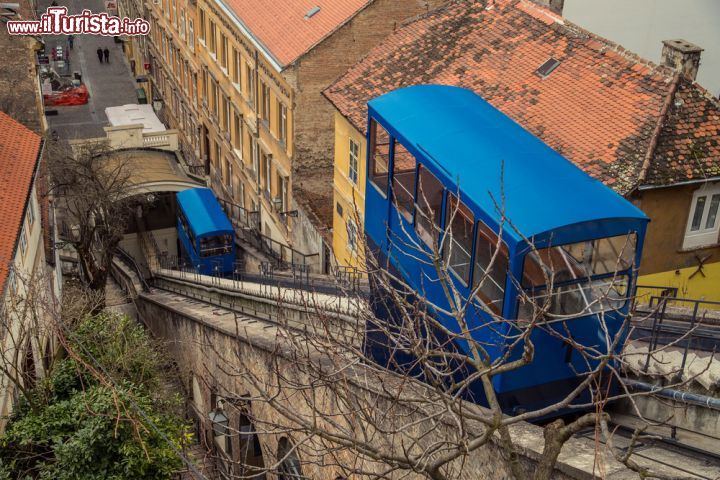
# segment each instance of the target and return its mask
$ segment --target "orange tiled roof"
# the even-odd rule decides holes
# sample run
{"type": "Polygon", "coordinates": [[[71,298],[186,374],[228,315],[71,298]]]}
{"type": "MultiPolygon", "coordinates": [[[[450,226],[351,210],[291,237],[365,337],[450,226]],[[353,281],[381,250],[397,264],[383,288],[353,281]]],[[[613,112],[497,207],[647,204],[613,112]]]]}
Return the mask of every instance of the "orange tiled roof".
{"type": "MultiPolygon", "coordinates": [[[[401,28],[377,47],[323,93],[360,132],[366,129],[367,101],[388,91],[413,84],[432,83],[450,84],[470,88],[587,172],[624,195],[635,188],[662,109],[671,90],[673,71],[640,58],[607,40],[589,33],[527,0],[494,0],[492,8],[485,8],[485,1],[457,0],[401,28]],[[537,74],[537,68],[551,57],[560,61],[559,66],[544,78],[537,74]]],[[[718,102],[693,83],[681,80],[645,178],[644,184],[664,184],[705,175],[720,175],[719,114],[718,102]],[[685,161],[694,147],[697,160],[692,166],[685,161]]]]}
{"type": "Polygon", "coordinates": [[[5,284],[10,266],[14,258],[17,242],[24,219],[25,208],[31,189],[41,147],[41,137],[16,121],[5,113],[0,112],[0,292],[4,291],[5,284]]]}
{"type": "Polygon", "coordinates": [[[329,34],[348,20],[373,0],[226,0],[225,2],[260,41],[272,54],[283,67],[290,64],[329,34]],[[320,7],[320,10],[309,18],[304,18],[313,7],[320,7]]]}

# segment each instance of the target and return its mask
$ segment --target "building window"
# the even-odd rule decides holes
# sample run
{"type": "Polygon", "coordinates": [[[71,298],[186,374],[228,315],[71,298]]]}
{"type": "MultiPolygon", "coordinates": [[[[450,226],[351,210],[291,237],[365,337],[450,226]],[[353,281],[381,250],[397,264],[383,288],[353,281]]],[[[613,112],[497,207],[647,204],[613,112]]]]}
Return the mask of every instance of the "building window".
{"type": "Polygon", "coordinates": [[[287,145],[287,133],[288,127],[287,108],[282,102],[278,100],[278,139],[283,145],[287,145]]]}
{"type": "Polygon", "coordinates": [[[189,48],[190,46],[190,50],[194,52],[195,50],[195,22],[188,18],[187,23],[187,33],[188,31],[187,42],[189,48]]]}
{"type": "Polygon", "coordinates": [[[243,131],[242,122],[242,118],[236,111],[234,114],[234,121],[233,142],[233,146],[237,151],[242,151],[242,141],[243,131]]]}
{"type": "Polygon", "coordinates": [[[209,21],[209,27],[208,25],[209,31],[209,48],[210,52],[212,55],[216,55],[217,48],[216,39],[216,31],[215,24],[211,21],[209,21]]]}
{"type": "Polygon", "coordinates": [[[205,42],[206,36],[206,24],[205,13],[203,9],[199,10],[199,40],[203,43],[205,42]]]}
{"type": "Polygon", "coordinates": [[[354,253],[357,251],[357,235],[358,231],[357,226],[352,218],[348,218],[346,223],[347,235],[347,249],[354,253]]]}
{"type": "Polygon", "coordinates": [[[34,211],[34,204],[31,198],[31,200],[28,204],[27,216],[28,224],[31,225],[34,223],[35,216],[34,211]]]}
{"type": "Polygon", "coordinates": [[[227,37],[221,34],[221,66],[224,68],[226,75],[228,71],[228,41],[227,37]]]}
{"type": "Polygon", "coordinates": [[[720,207],[720,183],[706,184],[694,192],[692,200],[690,213],[688,219],[684,241],[683,248],[695,248],[715,244],[719,242],[720,222],[718,215],[720,207]]]}
{"type": "Polygon", "coordinates": [[[271,195],[271,156],[262,152],[263,179],[263,185],[268,197],[272,196],[271,195]]]}
{"type": "Polygon", "coordinates": [[[236,86],[240,84],[241,80],[241,56],[239,51],[234,48],[232,49],[233,55],[233,62],[232,81],[236,86]]]}
{"type": "Polygon", "coordinates": [[[12,269],[8,272],[7,283],[9,290],[12,294],[15,294],[17,290],[15,271],[12,269]]]}
{"type": "Polygon", "coordinates": [[[21,255],[25,255],[27,247],[27,239],[26,232],[24,226],[23,227],[20,236],[20,243],[21,255]]]}
{"type": "Polygon", "coordinates": [[[180,37],[184,39],[185,39],[186,33],[186,25],[185,12],[182,8],[180,14],[180,25],[179,23],[180,31],[180,37]]]}
{"type": "Polygon", "coordinates": [[[301,466],[299,459],[294,448],[287,438],[284,437],[279,440],[277,458],[280,463],[279,468],[279,480],[296,480],[304,478],[302,475],[301,466]]]}
{"type": "Polygon", "coordinates": [[[349,178],[353,183],[357,185],[358,181],[359,150],[359,144],[355,140],[351,139],[349,141],[349,169],[348,174],[349,178]]]}
{"type": "Polygon", "coordinates": [[[230,117],[230,106],[228,97],[224,96],[222,106],[222,124],[228,135],[229,135],[231,130],[230,117]]]}
{"type": "Polygon", "coordinates": [[[233,197],[234,192],[233,191],[232,164],[230,160],[231,159],[226,159],[226,187],[231,197],[233,197]]]}
{"type": "Polygon", "coordinates": [[[259,183],[259,178],[260,173],[259,168],[259,153],[257,143],[253,140],[251,143],[251,148],[252,166],[255,177],[256,183],[260,184],[259,183]]]}
{"type": "Polygon", "coordinates": [[[246,68],[246,85],[247,91],[245,92],[247,98],[251,105],[255,106],[256,102],[256,94],[255,77],[253,69],[251,65],[247,63],[246,68]]]}
{"type": "Polygon", "coordinates": [[[197,105],[197,88],[198,76],[196,72],[192,72],[192,76],[190,88],[190,93],[192,100],[196,102],[197,105]]]}
{"type": "MultiPolygon", "coordinates": [[[[288,187],[289,181],[288,177],[283,177],[278,174],[278,180],[279,196],[281,200],[281,212],[286,212],[289,210],[288,199],[288,187]]],[[[285,215],[283,218],[287,218],[285,215]]]]}
{"type": "Polygon", "coordinates": [[[261,82],[262,98],[262,104],[261,117],[266,126],[270,129],[269,119],[270,121],[270,100],[271,102],[270,93],[270,87],[265,84],[266,83],[261,82]]]}
{"type": "Polygon", "coordinates": [[[219,94],[219,88],[217,82],[213,79],[212,83],[213,97],[213,111],[215,115],[216,118],[219,118],[220,99],[219,94]]]}
{"type": "Polygon", "coordinates": [[[202,88],[203,102],[207,105],[209,101],[209,76],[208,71],[206,67],[203,67],[202,76],[202,81],[203,83],[202,88]]]}

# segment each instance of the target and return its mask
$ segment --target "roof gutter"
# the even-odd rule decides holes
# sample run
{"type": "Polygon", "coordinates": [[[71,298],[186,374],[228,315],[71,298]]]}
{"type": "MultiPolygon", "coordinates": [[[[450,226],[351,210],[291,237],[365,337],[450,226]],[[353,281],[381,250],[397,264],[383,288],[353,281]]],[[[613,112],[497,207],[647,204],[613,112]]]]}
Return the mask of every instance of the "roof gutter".
{"type": "Polygon", "coordinates": [[[638,191],[643,191],[674,187],[678,186],[691,185],[705,183],[720,180],[720,176],[716,176],[707,178],[697,179],[678,182],[666,185],[642,185],[637,188],[638,191]]]}
{"type": "Polygon", "coordinates": [[[643,161],[636,185],[636,189],[645,181],[647,174],[658,144],[660,135],[669,110],[671,105],[674,100],[679,83],[681,75],[678,71],[674,76],[664,102],[655,126],[646,155],[643,161]]]}
{"type": "Polygon", "coordinates": [[[282,71],[284,66],[279,61],[272,53],[262,42],[259,38],[257,38],[234,11],[225,4],[224,0],[217,0],[216,3],[227,16],[233,20],[243,35],[245,35],[258,50],[262,51],[267,58],[269,62],[278,73],[282,71]]]}

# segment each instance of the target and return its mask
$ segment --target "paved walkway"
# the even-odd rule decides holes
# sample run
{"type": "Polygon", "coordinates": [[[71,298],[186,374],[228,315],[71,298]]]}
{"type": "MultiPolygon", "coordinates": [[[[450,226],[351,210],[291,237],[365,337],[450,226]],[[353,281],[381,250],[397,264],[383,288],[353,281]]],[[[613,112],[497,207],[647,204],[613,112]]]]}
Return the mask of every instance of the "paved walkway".
{"type": "MultiPolygon", "coordinates": [[[[105,137],[103,127],[109,125],[104,111],[106,107],[137,103],[136,85],[127,61],[122,51],[122,45],[114,42],[113,37],[105,37],[98,35],[77,35],[74,41],[74,49],[70,51],[70,72],[80,71],[90,94],[89,103],[81,106],[57,107],[48,108],[58,111],[58,115],[47,116],[51,131],[55,130],[63,139],[105,137]],[[109,64],[99,63],[96,53],[97,47],[106,48],[110,51],[110,60],[109,64]]],[[[79,13],[83,8],[88,8],[95,12],[104,12],[104,2],[100,0],[59,0],[58,5],[67,6],[70,13],[79,13]]],[[[66,35],[44,36],[48,51],[60,41],[65,45],[66,35]]],[[[42,14],[52,0],[40,0],[38,7],[42,14]]]]}

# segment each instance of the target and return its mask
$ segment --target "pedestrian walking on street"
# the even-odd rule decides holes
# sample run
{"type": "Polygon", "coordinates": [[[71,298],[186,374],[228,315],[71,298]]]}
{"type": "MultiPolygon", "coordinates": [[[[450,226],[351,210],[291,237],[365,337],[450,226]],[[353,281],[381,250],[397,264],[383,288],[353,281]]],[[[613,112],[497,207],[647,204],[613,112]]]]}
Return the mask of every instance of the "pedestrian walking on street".
{"type": "Polygon", "coordinates": [[[68,37],[68,41],[69,49],[73,49],[74,41],[74,35],[69,35],[68,37]]]}
{"type": "Polygon", "coordinates": [[[109,52],[108,48],[105,48],[103,52],[104,54],[104,58],[106,63],[109,63],[109,52]]]}
{"type": "Polygon", "coordinates": [[[98,49],[96,51],[98,58],[101,64],[103,61],[103,51],[99,46],[98,49]]]}

